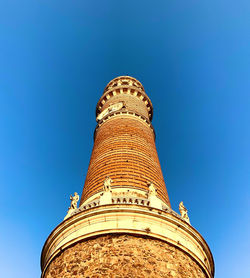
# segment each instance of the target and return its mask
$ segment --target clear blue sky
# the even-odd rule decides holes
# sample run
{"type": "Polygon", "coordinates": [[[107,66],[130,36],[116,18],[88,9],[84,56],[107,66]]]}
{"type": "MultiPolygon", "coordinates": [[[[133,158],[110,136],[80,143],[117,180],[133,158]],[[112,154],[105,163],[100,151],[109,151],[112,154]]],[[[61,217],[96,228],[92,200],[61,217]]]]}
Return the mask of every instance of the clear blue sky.
{"type": "Polygon", "coordinates": [[[250,0],[158,0],[154,1],[80,0],[68,1],[60,0],[0,0],[0,197],[0,276],[11,278],[34,278],[40,275],[40,253],[44,242],[51,231],[65,216],[69,202],[69,195],[76,191],[81,193],[92,149],[95,124],[95,106],[107,82],[119,75],[131,75],[141,81],[154,105],[154,115],[153,124],[157,134],[156,143],[173,209],[178,210],[178,204],[182,199],[189,210],[191,222],[206,239],[213,253],[216,266],[216,278],[250,278],[250,217],[250,130],[250,0]]]}

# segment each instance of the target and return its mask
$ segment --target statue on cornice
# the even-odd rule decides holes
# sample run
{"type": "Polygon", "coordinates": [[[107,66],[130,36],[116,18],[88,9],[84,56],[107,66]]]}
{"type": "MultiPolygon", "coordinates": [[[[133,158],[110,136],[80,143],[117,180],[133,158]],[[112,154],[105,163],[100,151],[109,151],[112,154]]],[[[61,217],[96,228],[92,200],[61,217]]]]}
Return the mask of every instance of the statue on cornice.
{"type": "Polygon", "coordinates": [[[70,197],[71,203],[69,208],[68,209],[67,215],[65,216],[64,220],[70,217],[72,214],[77,208],[77,204],[79,200],[79,196],[77,192],[75,192],[73,196],[71,194],[70,197]]]}
{"type": "Polygon", "coordinates": [[[74,209],[73,210],[77,209],[77,204],[79,200],[79,196],[77,192],[75,192],[73,197],[72,195],[70,196],[71,204],[69,208],[70,210],[74,209]]]}
{"type": "Polygon", "coordinates": [[[151,181],[148,186],[148,195],[151,196],[156,196],[157,192],[156,194],[156,189],[153,183],[151,181]]]}
{"type": "Polygon", "coordinates": [[[190,221],[188,215],[188,211],[184,205],[182,200],[179,205],[179,209],[181,216],[183,219],[184,220],[190,224],[190,221]]]}
{"type": "Polygon", "coordinates": [[[113,181],[108,175],[104,181],[103,188],[105,192],[110,192],[111,190],[111,184],[113,181]]]}

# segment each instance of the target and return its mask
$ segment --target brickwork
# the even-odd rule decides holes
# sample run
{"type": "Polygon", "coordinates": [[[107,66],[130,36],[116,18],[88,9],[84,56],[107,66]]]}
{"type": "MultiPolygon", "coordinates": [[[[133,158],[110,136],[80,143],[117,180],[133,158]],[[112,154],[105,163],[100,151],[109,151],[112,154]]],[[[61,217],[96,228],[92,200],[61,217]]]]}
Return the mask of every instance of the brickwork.
{"type": "Polygon", "coordinates": [[[140,189],[148,192],[148,183],[152,181],[157,190],[158,195],[169,207],[170,204],[160,165],[155,145],[155,137],[153,129],[150,122],[153,114],[151,101],[145,93],[143,87],[140,82],[133,78],[129,77],[118,77],[111,81],[105,89],[104,94],[99,101],[97,107],[97,115],[106,110],[111,105],[123,102],[124,106],[118,111],[134,113],[134,115],[117,115],[113,113],[111,118],[106,117],[112,113],[104,115],[105,121],[100,120],[101,125],[96,130],[94,146],[82,195],[80,205],[90,197],[103,190],[103,182],[108,175],[113,179],[112,188],[117,187],[140,189]]]}
{"type": "Polygon", "coordinates": [[[102,278],[107,277],[112,278],[142,278],[146,277],[157,278],[163,277],[168,278],[204,278],[208,277],[202,271],[198,264],[194,261],[186,254],[178,249],[162,241],[145,237],[140,237],[129,235],[119,235],[106,235],[80,242],[68,249],[64,251],[56,258],[55,258],[46,271],[45,278],[102,278]]]}
{"type": "Polygon", "coordinates": [[[85,201],[89,197],[94,194],[103,190],[103,181],[108,174],[113,180],[112,187],[124,187],[142,189],[146,191],[148,190],[147,182],[154,182],[159,197],[170,206],[166,188],[163,177],[154,141],[154,134],[151,128],[144,122],[135,117],[117,116],[110,119],[101,126],[96,135],[94,146],[82,196],[81,203],[85,201]]]}
{"type": "Polygon", "coordinates": [[[149,119],[148,111],[147,106],[143,103],[141,99],[132,95],[123,93],[125,94],[120,94],[112,97],[108,100],[107,100],[103,106],[102,110],[106,108],[110,105],[114,103],[123,102],[125,103],[126,109],[128,111],[132,111],[141,115],[149,119]]]}
{"type": "Polygon", "coordinates": [[[120,95],[125,98],[130,98],[129,102],[127,102],[128,106],[130,106],[137,101],[138,104],[136,108],[135,106],[135,111],[139,109],[145,108],[146,105],[147,112],[146,110],[145,116],[151,120],[152,120],[153,113],[153,109],[152,104],[149,98],[146,94],[142,85],[139,81],[131,77],[127,76],[123,76],[116,78],[109,82],[105,89],[103,94],[99,101],[98,101],[96,109],[96,115],[98,115],[103,110],[106,105],[107,101],[108,103],[111,98],[113,102],[115,97],[120,95]]]}
{"type": "Polygon", "coordinates": [[[105,92],[120,85],[128,85],[136,87],[144,91],[144,88],[142,84],[136,79],[130,76],[120,76],[115,78],[108,83],[104,91],[105,92]]]}
{"type": "Polygon", "coordinates": [[[107,85],[96,107],[97,125],[94,138],[94,145],[79,207],[74,209],[72,213],[66,216],[64,221],[58,225],[48,238],[44,246],[41,258],[42,278],[101,278],[105,277],[124,278],[210,278],[214,277],[214,264],[211,252],[203,238],[171,208],[155,144],[155,136],[153,127],[151,123],[153,112],[152,104],[140,82],[132,77],[123,76],[114,79],[107,85]],[[163,205],[159,198],[169,206],[163,205]],[[137,202],[132,203],[135,195],[137,202]],[[142,197],[141,204],[137,199],[142,197]],[[105,180],[105,193],[103,186],[105,180]]]}

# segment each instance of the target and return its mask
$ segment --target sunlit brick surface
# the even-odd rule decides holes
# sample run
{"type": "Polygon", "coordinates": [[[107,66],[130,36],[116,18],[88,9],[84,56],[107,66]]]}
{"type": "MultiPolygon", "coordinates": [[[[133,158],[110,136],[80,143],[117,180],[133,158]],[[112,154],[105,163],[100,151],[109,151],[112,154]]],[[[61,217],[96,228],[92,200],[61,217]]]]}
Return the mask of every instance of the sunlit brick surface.
{"type": "Polygon", "coordinates": [[[170,207],[170,204],[155,145],[155,134],[151,122],[153,114],[153,106],[142,85],[138,80],[128,76],[122,76],[114,79],[108,83],[96,107],[97,125],[94,136],[94,144],[79,207],[66,215],[63,222],[59,224],[49,236],[44,246],[41,258],[42,278],[95,278],[99,277],[134,278],[142,278],[146,277],[155,278],[214,278],[214,264],[212,255],[205,241],[193,227],[182,217],[162,203],[159,198],[170,207]],[[112,180],[110,193],[110,179],[105,180],[109,176],[112,180]],[[121,204],[119,196],[125,196],[121,204]],[[149,191],[149,182],[153,184],[149,191]],[[132,199],[138,201],[133,203],[132,199]],[[127,202],[128,198],[132,201],[127,202]]]}
{"type": "Polygon", "coordinates": [[[112,188],[118,187],[140,189],[147,191],[149,182],[153,182],[157,190],[158,196],[166,203],[170,206],[169,200],[160,165],[155,145],[155,138],[153,128],[150,124],[150,116],[152,113],[152,104],[145,92],[128,88],[124,89],[124,79],[119,83],[114,83],[117,93],[113,94],[113,87],[109,96],[104,99],[103,95],[99,102],[101,104],[99,113],[103,111],[112,105],[120,102],[124,102],[124,107],[117,112],[123,112],[123,114],[116,115],[110,114],[105,116],[97,130],[95,136],[95,140],[92,154],[87,175],[80,204],[95,194],[103,191],[103,182],[108,175],[113,179],[112,188]]]}
{"type": "Polygon", "coordinates": [[[148,111],[146,105],[143,103],[142,102],[140,98],[134,96],[129,94],[124,93],[112,97],[103,105],[103,109],[102,110],[106,108],[114,103],[117,103],[122,101],[125,102],[126,106],[126,109],[123,110],[132,111],[141,115],[147,118],[149,118],[148,115],[148,111]]]}

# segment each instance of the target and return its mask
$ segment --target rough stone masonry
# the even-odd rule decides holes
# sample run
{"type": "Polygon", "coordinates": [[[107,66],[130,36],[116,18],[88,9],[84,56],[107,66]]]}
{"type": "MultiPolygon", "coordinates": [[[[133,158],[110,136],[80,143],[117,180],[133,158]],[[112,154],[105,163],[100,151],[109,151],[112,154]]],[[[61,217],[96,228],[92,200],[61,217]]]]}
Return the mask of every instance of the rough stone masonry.
{"type": "Polygon", "coordinates": [[[53,260],[48,269],[45,278],[101,278],[105,277],[118,278],[141,278],[145,277],[160,278],[176,278],[180,277],[185,278],[205,278],[206,276],[201,269],[188,255],[174,247],[162,241],[149,238],[150,237],[140,237],[129,235],[122,235],[112,234],[83,241],[66,250],[53,260]]]}

